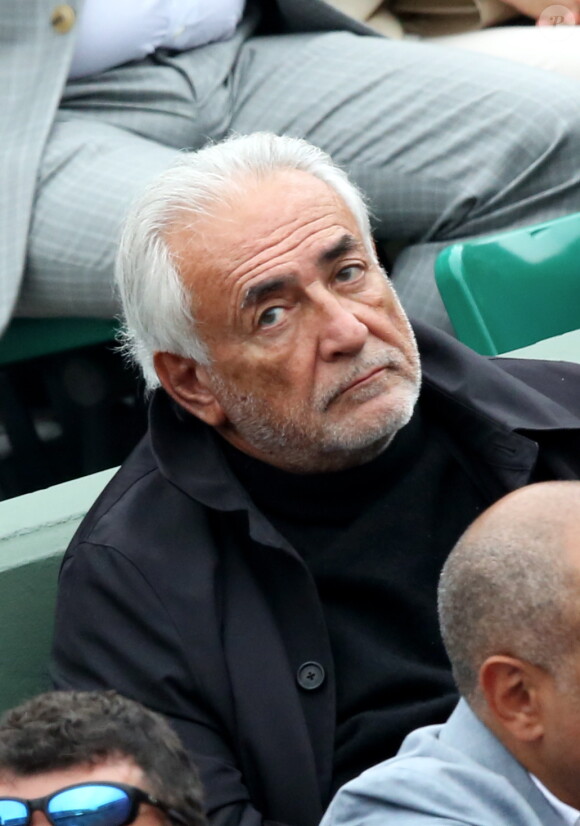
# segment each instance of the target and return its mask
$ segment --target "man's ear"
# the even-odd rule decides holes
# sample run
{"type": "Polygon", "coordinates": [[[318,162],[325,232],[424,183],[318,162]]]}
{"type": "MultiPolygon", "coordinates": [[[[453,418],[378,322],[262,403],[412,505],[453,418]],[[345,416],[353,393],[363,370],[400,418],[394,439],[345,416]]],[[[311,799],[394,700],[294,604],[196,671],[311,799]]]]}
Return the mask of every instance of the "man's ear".
{"type": "Polygon", "coordinates": [[[482,665],[479,674],[479,683],[487,705],[487,709],[492,721],[518,741],[531,742],[543,736],[544,730],[542,710],[542,697],[544,682],[550,677],[543,669],[519,658],[501,655],[490,656],[482,665]]]}
{"type": "Polygon", "coordinates": [[[164,389],[180,406],[212,427],[216,427],[225,423],[226,417],[210,386],[207,368],[192,359],[166,352],[155,352],[154,357],[154,365],[159,379],[164,389]]]}

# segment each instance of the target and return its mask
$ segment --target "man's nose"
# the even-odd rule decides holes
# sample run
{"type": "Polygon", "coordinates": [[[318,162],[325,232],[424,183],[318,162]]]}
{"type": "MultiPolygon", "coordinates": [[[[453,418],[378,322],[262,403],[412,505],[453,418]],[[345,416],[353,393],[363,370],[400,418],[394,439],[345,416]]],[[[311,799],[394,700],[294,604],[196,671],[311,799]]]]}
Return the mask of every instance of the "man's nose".
{"type": "Polygon", "coordinates": [[[30,826],[51,826],[44,812],[38,810],[32,811],[32,816],[30,822],[30,826]]]}
{"type": "Polygon", "coordinates": [[[319,350],[323,359],[330,361],[343,355],[352,355],[357,353],[363,348],[369,333],[367,326],[355,314],[352,303],[327,293],[320,302],[319,327],[319,350]]]}

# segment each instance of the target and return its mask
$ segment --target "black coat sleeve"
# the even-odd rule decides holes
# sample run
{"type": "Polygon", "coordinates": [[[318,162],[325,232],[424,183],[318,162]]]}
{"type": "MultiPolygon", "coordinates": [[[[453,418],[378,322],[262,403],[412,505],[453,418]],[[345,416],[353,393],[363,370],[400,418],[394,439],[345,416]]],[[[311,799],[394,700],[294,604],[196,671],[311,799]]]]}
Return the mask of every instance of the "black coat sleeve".
{"type": "MultiPolygon", "coordinates": [[[[95,689],[114,688],[124,695],[136,699],[167,717],[192,755],[198,767],[204,789],[206,810],[213,826],[257,826],[265,821],[252,805],[231,744],[223,714],[224,698],[206,691],[206,675],[191,673],[191,659],[184,650],[185,642],[170,612],[162,602],[155,588],[126,556],[116,549],[84,542],[69,551],[61,568],[51,670],[54,684],[57,689],[95,689]]],[[[208,659],[208,671],[217,666],[208,659]]],[[[222,692],[228,680],[221,680],[222,692]]]]}

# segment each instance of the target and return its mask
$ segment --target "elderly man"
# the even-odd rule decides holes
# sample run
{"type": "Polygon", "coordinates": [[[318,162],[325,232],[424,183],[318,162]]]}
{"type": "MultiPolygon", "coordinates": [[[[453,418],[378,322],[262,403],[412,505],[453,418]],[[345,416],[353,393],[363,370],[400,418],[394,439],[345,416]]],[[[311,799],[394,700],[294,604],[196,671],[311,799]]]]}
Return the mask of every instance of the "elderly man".
{"type": "Polygon", "coordinates": [[[160,826],[205,826],[201,803],[201,790],[196,771],[178,738],[162,718],[133,701],[124,698],[114,692],[54,692],[41,695],[8,712],[0,721],[0,822],[12,826],[29,826],[40,823],[38,812],[53,826],[160,826]]]}
{"type": "Polygon", "coordinates": [[[562,826],[580,822],[580,485],[576,482],[550,482],[527,487],[509,495],[485,512],[462,537],[444,565],[439,588],[439,602],[442,633],[462,700],[446,725],[426,727],[409,735],[397,757],[371,769],[340,791],[323,821],[323,826],[343,824],[392,824],[396,826],[461,823],[467,826],[562,826]]]}
{"type": "Polygon", "coordinates": [[[58,686],[99,687],[110,685],[171,717],[201,769],[209,815],[219,824],[258,824],[261,819],[304,826],[316,825],[333,790],[368,766],[395,753],[405,735],[419,725],[446,719],[457,699],[437,625],[435,585],[450,548],[473,518],[503,493],[537,478],[578,478],[580,368],[569,365],[486,361],[440,332],[416,327],[424,365],[421,391],[418,346],[395,293],[375,257],[365,207],[357,190],[323,152],[300,140],[255,133],[187,155],[148,190],[128,219],[119,260],[119,277],[128,326],[127,343],[154,392],[149,433],[87,517],[68,551],[61,574],[54,654],[54,676],[58,686]]]}

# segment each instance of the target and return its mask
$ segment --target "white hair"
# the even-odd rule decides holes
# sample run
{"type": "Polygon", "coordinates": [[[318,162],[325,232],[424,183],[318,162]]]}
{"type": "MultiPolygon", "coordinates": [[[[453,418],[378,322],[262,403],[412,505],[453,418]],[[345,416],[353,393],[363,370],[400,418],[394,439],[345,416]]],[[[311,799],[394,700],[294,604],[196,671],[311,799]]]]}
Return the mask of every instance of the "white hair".
{"type": "Polygon", "coordinates": [[[342,199],[358,224],[367,251],[374,257],[369,217],[362,194],[325,152],[301,139],[265,133],[255,133],[245,136],[236,136],[194,152],[183,152],[173,165],[152,182],[131,209],[126,219],[116,263],[116,277],[124,313],[123,347],[126,353],[139,367],[149,391],[159,384],[153,362],[154,353],[164,351],[191,358],[202,364],[210,364],[209,355],[198,333],[192,309],[196,299],[184,287],[178,271],[178,263],[168,245],[167,237],[178,218],[187,218],[188,232],[195,238],[195,217],[202,218],[235,194],[242,195],[248,177],[261,180],[280,170],[299,170],[310,174],[328,184],[342,199]]]}

